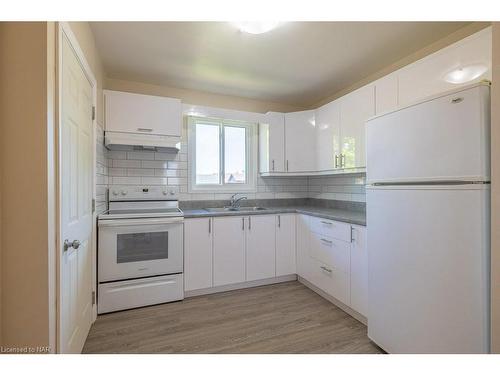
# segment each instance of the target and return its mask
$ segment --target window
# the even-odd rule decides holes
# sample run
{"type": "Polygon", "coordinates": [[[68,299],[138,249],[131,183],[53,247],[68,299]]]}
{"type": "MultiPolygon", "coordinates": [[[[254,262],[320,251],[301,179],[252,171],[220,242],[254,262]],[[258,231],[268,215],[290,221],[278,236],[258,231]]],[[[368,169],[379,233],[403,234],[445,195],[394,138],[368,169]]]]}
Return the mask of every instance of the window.
{"type": "Polygon", "coordinates": [[[190,190],[224,190],[231,191],[252,190],[254,185],[253,170],[253,142],[256,125],[251,123],[219,119],[195,117],[189,117],[190,130],[189,137],[189,160],[191,160],[190,173],[190,190]]]}

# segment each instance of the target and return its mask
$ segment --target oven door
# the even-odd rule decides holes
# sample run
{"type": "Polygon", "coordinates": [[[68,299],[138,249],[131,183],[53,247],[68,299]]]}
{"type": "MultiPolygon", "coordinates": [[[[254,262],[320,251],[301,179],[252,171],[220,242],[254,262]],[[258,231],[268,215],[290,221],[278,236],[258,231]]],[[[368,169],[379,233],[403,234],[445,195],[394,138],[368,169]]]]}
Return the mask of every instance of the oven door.
{"type": "Polygon", "coordinates": [[[113,281],[144,277],[179,273],[183,272],[183,217],[176,218],[123,219],[99,220],[98,254],[98,276],[99,282],[113,281]]]}

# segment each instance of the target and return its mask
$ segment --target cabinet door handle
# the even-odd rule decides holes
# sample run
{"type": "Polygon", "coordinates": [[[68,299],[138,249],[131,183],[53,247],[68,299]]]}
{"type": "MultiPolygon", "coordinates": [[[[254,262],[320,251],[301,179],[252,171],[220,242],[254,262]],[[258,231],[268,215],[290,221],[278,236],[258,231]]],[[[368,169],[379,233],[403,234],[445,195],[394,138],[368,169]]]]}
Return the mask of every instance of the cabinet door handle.
{"type": "Polygon", "coordinates": [[[208,230],[209,235],[211,232],[211,219],[210,217],[208,223],[209,223],[208,230]]]}
{"type": "Polygon", "coordinates": [[[272,171],[276,170],[275,169],[275,162],[276,161],[272,160],[272,171]]]}
{"type": "Polygon", "coordinates": [[[286,164],[286,170],[288,173],[289,167],[289,162],[287,159],[286,164]]]}
{"type": "Polygon", "coordinates": [[[151,132],[154,130],[150,128],[137,128],[137,131],[144,132],[151,132]]]}
{"type": "Polygon", "coordinates": [[[278,226],[280,229],[280,215],[278,215],[278,226]]]}
{"type": "Polygon", "coordinates": [[[341,167],[344,168],[345,168],[345,154],[341,154],[341,167]]]}
{"type": "Polygon", "coordinates": [[[351,236],[350,241],[351,243],[354,242],[354,238],[353,234],[354,228],[355,227],[351,226],[350,234],[351,236]]]}
{"type": "Polygon", "coordinates": [[[336,153],[335,155],[334,168],[338,168],[338,156],[336,153]]]}
{"type": "Polygon", "coordinates": [[[251,230],[251,218],[249,215],[248,222],[249,222],[248,229],[251,230]]]}
{"type": "Polygon", "coordinates": [[[333,272],[332,271],[332,269],[330,269],[324,266],[321,266],[320,268],[329,273],[333,272]]]}
{"type": "Polygon", "coordinates": [[[333,225],[333,223],[332,222],[320,221],[322,223],[328,225],[333,225]]]}
{"type": "Polygon", "coordinates": [[[322,237],[321,241],[327,244],[331,245],[333,242],[331,240],[323,239],[322,237]]]}
{"type": "Polygon", "coordinates": [[[245,230],[244,219],[244,217],[242,217],[242,230],[245,230]]]}

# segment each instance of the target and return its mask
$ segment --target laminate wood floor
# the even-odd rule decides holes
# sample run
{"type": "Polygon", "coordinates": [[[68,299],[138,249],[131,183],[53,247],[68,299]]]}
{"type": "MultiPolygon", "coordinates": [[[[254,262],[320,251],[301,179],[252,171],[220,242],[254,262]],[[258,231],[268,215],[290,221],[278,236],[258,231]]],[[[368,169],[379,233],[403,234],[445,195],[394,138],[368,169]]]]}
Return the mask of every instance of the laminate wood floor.
{"type": "Polygon", "coordinates": [[[83,350],[84,353],[381,353],[382,351],[368,339],[366,327],[346,313],[297,281],[284,283],[189,298],[183,301],[118,312],[99,316],[91,329],[83,350]]]}

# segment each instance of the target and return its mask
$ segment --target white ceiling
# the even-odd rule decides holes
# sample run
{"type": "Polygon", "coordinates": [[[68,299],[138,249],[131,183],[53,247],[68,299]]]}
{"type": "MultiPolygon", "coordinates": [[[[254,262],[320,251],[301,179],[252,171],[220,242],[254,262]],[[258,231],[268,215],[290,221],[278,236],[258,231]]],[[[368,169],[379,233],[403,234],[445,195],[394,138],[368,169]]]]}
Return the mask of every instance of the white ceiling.
{"type": "Polygon", "coordinates": [[[91,24],[107,77],[114,78],[278,102],[301,106],[311,105],[466,25],[459,22],[296,22],[286,23],[266,34],[256,35],[242,33],[227,22],[92,22],[91,24]]]}

